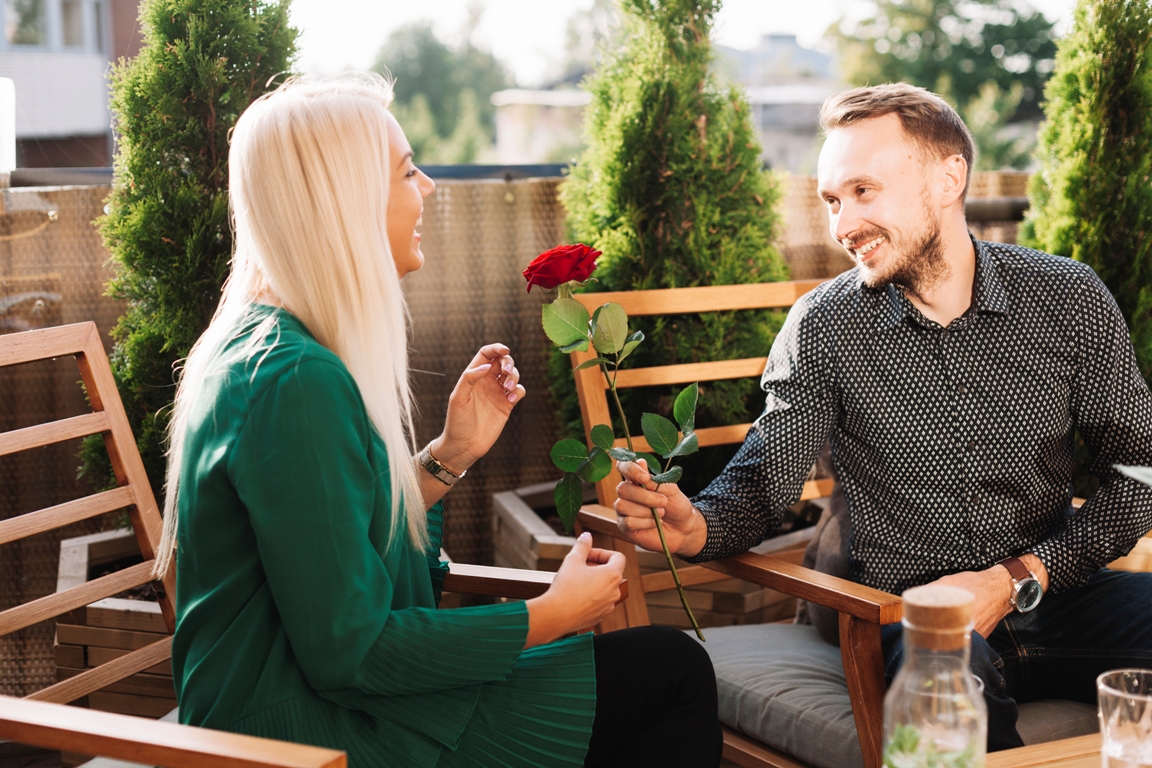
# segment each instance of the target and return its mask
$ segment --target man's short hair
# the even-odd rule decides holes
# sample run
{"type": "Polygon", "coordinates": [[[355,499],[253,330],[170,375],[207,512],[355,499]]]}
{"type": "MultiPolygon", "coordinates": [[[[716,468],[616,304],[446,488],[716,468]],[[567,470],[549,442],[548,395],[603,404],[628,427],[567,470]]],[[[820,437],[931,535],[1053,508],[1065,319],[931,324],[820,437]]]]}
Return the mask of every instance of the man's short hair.
{"type": "Polygon", "coordinates": [[[896,113],[905,132],[930,156],[943,158],[958,154],[962,156],[969,168],[962,199],[967,193],[975,157],[975,146],[971,135],[963,121],[951,106],[938,96],[922,88],[899,82],[858,88],[832,95],[823,103],[819,116],[820,126],[825,133],[864,120],[896,113]]]}

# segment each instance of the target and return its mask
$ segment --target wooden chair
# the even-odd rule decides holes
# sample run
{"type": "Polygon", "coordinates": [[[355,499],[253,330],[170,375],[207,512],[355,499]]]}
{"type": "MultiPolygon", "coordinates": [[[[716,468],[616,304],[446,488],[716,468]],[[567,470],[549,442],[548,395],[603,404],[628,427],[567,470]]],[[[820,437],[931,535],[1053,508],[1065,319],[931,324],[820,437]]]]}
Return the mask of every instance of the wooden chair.
{"type": "MultiPolygon", "coordinates": [[[[865,768],[882,766],[884,674],[880,627],[901,621],[902,605],[899,597],[801,566],[804,548],[776,547],[770,539],[749,553],[679,570],[682,583],[687,586],[735,577],[838,611],[839,617],[840,658],[865,768]]],[[[683,314],[788,307],[822,281],[800,281],[764,284],[584,294],[575,296],[590,312],[609,301],[619,303],[630,316],[683,314]]],[[[628,597],[602,625],[602,631],[649,624],[645,593],[675,588],[669,571],[641,575],[635,546],[621,536],[612,507],[620,476],[616,471],[597,486],[599,505],[587,505],[578,514],[578,526],[593,533],[595,546],[622,552],[627,560],[625,576],[633,586],[628,597]]],[[[626,370],[619,371],[617,387],[683,384],[762,375],[766,357],[626,370]]],[[[1034,733],[1077,735],[1095,727],[1095,713],[1091,707],[1060,702],[1041,702],[1021,707],[1021,733],[1026,720],[1032,719],[1034,733]]],[[[726,727],[724,753],[726,759],[744,767],[806,768],[804,763],[776,748],[726,727]]],[[[588,441],[591,447],[590,426],[610,422],[606,386],[598,369],[590,368],[574,372],[588,441]]],[[[742,442],[751,424],[699,429],[700,446],[742,442]]],[[[832,480],[806,482],[801,499],[816,499],[831,494],[832,480]]],[[[595,355],[591,350],[571,355],[574,368],[595,355]]],[[[722,627],[707,632],[743,631],[742,627],[722,627]]],[[[635,440],[638,450],[649,450],[643,439],[635,440]]],[[[831,647],[814,638],[825,654],[831,647]]],[[[714,664],[719,661],[716,650],[712,650],[714,664]]]]}
{"type": "MultiPolygon", "coordinates": [[[[101,434],[117,480],[116,488],[0,521],[0,545],[118,510],[127,510],[144,562],[0,612],[0,637],[85,607],[96,601],[153,581],[152,570],[161,530],[161,517],[148,481],[95,324],[83,323],[0,336],[0,368],[55,358],[75,357],[91,408],[90,413],[0,433],[0,457],[90,435],[101,434]]],[[[200,729],[63,705],[73,702],[171,659],[171,635],[19,699],[0,695],[0,739],[46,748],[178,767],[201,768],[248,766],[330,768],[346,765],[343,752],[200,729]]],[[[443,584],[446,591],[527,598],[544,593],[555,574],[452,564],[443,584]]],[[[153,584],[169,634],[175,627],[174,572],[153,584]]]]}

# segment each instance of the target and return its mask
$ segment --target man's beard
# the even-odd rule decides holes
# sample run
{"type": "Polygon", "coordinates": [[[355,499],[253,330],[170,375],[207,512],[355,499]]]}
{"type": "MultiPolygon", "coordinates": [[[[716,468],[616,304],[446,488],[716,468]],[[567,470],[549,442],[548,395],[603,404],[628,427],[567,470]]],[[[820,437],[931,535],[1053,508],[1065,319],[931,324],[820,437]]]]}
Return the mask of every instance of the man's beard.
{"type": "Polygon", "coordinates": [[[923,295],[924,291],[932,288],[948,276],[949,268],[945,258],[938,222],[933,221],[909,246],[896,251],[897,244],[887,230],[879,229],[859,237],[857,241],[868,242],[880,236],[884,237],[886,242],[895,252],[896,259],[892,260],[884,271],[871,270],[866,264],[861,263],[861,271],[865,284],[873,288],[882,288],[891,284],[917,295],[923,295]]]}

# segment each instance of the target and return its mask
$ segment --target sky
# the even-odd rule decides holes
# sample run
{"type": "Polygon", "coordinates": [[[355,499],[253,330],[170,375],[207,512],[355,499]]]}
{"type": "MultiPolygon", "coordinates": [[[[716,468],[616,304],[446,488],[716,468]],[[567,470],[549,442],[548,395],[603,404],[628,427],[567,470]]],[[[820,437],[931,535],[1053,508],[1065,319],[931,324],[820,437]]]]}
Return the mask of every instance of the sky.
{"type": "MultiPolygon", "coordinates": [[[[431,20],[437,35],[448,42],[458,39],[473,0],[292,0],[291,20],[301,30],[300,67],[309,74],[330,74],[349,69],[366,69],[371,65],[382,43],[394,29],[414,21],[431,20]]],[[[512,70],[518,85],[531,87],[544,81],[563,52],[567,19],[576,11],[589,8],[593,0],[487,0],[474,43],[488,48],[512,70]]],[[[795,34],[802,45],[817,48],[827,27],[841,17],[865,15],[872,4],[863,0],[726,0],[716,19],[713,41],[737,49],[752,49],[763,34],[795,34]]],[[[1030,5],[1057,22],[1057,32],[1067,31],[1076,0],[1031,0],[1030,5]]]]}

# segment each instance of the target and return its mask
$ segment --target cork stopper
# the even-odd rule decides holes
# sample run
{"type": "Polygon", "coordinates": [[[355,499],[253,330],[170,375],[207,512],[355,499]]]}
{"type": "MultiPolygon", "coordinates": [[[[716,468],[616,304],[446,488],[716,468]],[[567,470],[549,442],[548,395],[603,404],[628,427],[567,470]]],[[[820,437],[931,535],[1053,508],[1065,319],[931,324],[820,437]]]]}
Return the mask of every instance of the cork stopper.
{"type": "Polygon", "coordinates": [[[973,624],[974,596],[966,590],[955,587],[929,585],[906,590],[902,596],[907,641],[931,650],[959,650],[967,641],[973,624]]]}

